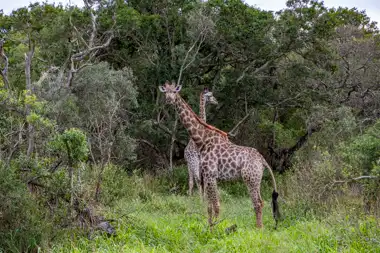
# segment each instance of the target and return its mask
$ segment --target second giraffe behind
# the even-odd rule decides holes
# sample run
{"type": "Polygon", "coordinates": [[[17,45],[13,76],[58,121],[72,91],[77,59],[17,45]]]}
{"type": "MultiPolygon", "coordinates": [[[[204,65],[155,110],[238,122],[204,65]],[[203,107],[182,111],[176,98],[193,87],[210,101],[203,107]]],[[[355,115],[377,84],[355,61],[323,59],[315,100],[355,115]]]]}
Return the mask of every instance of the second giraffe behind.
{"type": "Polygon", "coordinates": [[[254,148],[236,145],[229,141],[226,133],[206,123],[195,114],[187,103],[183,100],[179,94],[181,86],[174,83],[171,84],[167,81],[164,86],[159,86],[160,91],[165,93],[166,102],[175,105],[176,110],[179,115],[181,122],[186,129],[200,152],[201,160],[201,164],[200,168],[201,174],[201,180],[206,196],[208,203],[208,222],[211,228],[214,224],[213,219],[217,219],[219,215],[220,204],[217,189],[217,180],[229,180],[242,178],[247,186],[256,214],[256,226],[260,228],[263,226],[262,217],[263,202],[260,193],[260,187],[264,169],[267,168],[271,176],[274,189],[272,195],[273,216],[277,224],[279,213],[277,201],[278,196],[275,179],[272,170],[261,154],[254,148]]]}
{"type": "MultiPolygon", "coordinates": [[[[200,181],[200,175],[199,171],[200,163],[200,154],[193,140],[190,138],[189,142],[184,151],[184,156],[187,163],[188,168],[189,180],[189,195],[192,195],[194,183],[194,178],[202,200],[203,192],[200,181]]],[[[205,88],[200,95],[199,115],[201,119],[203,119],[206,123],[206,105],[210,104],[214,104],[214,105],[218,104],[218,103],[212,92],[205,88]]]]}

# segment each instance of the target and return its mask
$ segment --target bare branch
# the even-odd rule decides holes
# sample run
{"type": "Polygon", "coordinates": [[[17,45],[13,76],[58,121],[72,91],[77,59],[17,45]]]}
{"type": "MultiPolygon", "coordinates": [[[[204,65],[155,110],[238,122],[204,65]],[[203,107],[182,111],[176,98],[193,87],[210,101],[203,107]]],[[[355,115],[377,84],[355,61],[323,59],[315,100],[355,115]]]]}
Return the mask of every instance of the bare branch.
{"type": "Polygon", "coordinates": [[[80,36],[80,32],[78,30],[75,25],[73,25],[71,18],[71,14],[69,18],[69,23],[73,28],[77,34],[79,38],[88,49],[89,47],[88,45],[82,36],[80,36]]]}
{"type": "MultiPolygon", "coordinates": [[[[185,65],[185,64],[190,53],[194,48],[198,42],[198,41],[200,38],[201,34],[200,34],[197,39],[196,39],[194,43],[187,52],[185,56],[185,59],[184,59],[180,69],[180,71],[178,79],[177,84],[180,85],[180,83],[183,71],[184,71],[185,65]]],[[[195,56],[192,61],[188,64],[187,64],[186,68],[195,60],[195,56]]]]}
{"type": "Polygon", "coordinates": [[[4,50],[3,46],[5,42],[2,38],[0,41],[0,57],[3,58],[4,62],[4,66],[3,70],[0,70],[0,75],[2,76],[5,86],[5,88],[9,88],[9,83],[7,73],[9,64],[8,59],[8,58],[5,53],[4,50]]]}
{"type": "Polygon", "coordinates": [[[380,179],[380,176],[373,176],[370,175],[366,176],[360,176],[355,178],[351,178],[346,180],[335,180],[332,182],[324,186],[322,191],[319,195],[320,199],[326,191],[330,188],[331,188],[337,184],[342,184],[359,181],[365,179],[380,179]]]}
{"type": "Polygon", "coordinates": [[[203,42],[204,42],[205,38],[203,35],[200,39],[200,41],[198,45],[197,49],[194,55],[193,56],[192,60],[185,66],[183,70],[185,70],[194,62],[197,55],[203,42]]]}
{"type": "Polygon", "coordinates": [[[43,72],[41,76],[38,81],[37,81],[35,85],[38,86],[40,86],[44,80],[48,77],[49,73],[54,71],[59,70],[59,67],[53,66],[51,66],[47,71],[43,72]]]}
{"type": "MultiPolygon", "coordinates": [[[[31,65],[35,47],[34,44],[29,44],[29,46],[30,50],[26,53],[25,54],[25,67],[26,85],[26,89],[28,93],[28,95],[31,95],[33,90],[31,78],[31,65]]],[[[28,123],[28,144],[27,155],[29,158],[32,152],[33,152],[34,144],[34,128],[32,124],[28,123]]],[[[31,111],[30,105],[26,105],[25,111],[27,116],[31,115],[30,114],[30,109],[31,111]]]]}
{"type": "MultiPolygon", "coordinates": [[[[263,65],[258,68],[255,69],[252,73],[252,75],[255,75],[260,72],[266,69],[274,60],[279,58],[283,56],[283,54],[277,56],[273,59],[269,60],[263,64],[263,65]]],[[[238,83],[242,80],[249,69],[254,66],[256,62],[254,61],[246,67],[243,72],[236,81],[236,83],[238,83]]]]}
{"type": "Polygon", "coordinates": [[[255,62],[254,60],[250,65],[247,66],[239,77],[236,81],[236,83],[239,83],[244,77],[246,73],[251,67],[252,66],[256,63],[255,62]]]}
{"type": "Polygon", "coordinates": [[[241,124],[245,122],[249,117],[249,116],[253,114],[254,110],[253,108],[249,113],[245,114],[247,115],[235,125],[232,130],[231,129],[228,133],[227,132],[228,136],[235,137],[237,133],[238,132],[236,132],[238,128],[239,128],[241,124]]]}
{"type": "Polygon", "coordinates": [[[94,40],[97,33],[96,23],[97,17],[93,12],[94,11],[90,10],[91,15],[92,31],[89,42],[89,48],[92,48],[94,44],[94,40]]]}
{"type": "Polygon", "coordinates": [[[190,36],[194,38],[195,38],[193,44],[186,53],[185,57],[181,66],[177,84],[180,84],[183,72],[185,70],[194,62],[198,53],[200,49],[200,48],[205,40],[207,35],[211,34],[214,27],[214,23],[206,16],[201,13],[202,11],[198,12],[196,12],[192,14],[189,18],[189,23],[190,27],[196,29],[192,31],[191,32],[192,28],[189,32],[194,34],[190,36]],[[187,58],[188,60],[189,55],[194,49],[196,46],[196,50],[191,60],[187,63],[187,58]]]}
{"type": "Polygon", "coordinates": [[[379,179],[380,177],[380,176],[374,176],[368,175],[370,176],[361,176],[354,178],[353,178],[346,180],[336,180],[331,184],[338,184],[347,183],[355,181],[357,181],[365,179],[379,179]]]}
{"type": "Polygon", "coordinates": [[[108,47],[111,41],[114,37],[113,32],[108,39],[104,44],[97,46],[92,47],[75,54],[71,56],[72,61],[76,62],[79,61],[83,60],[88,54],[96,50],[102,49],[108,47]]]}
{"type": "Polygon", "coordinates": [[[89,63],[96,54],[98,50],[103,49],[109,46],[114,36],[113,30],[116,23],[115,13],[113,17],[112,16],[113,21],[113,25],[108,33],[110,33],[109,37],[103,44],[99,45],[95,45],[95,39],[97,35],[97,25],[96,27],[97,18],[92,7],[93,4],[87,0],[83,0],[86,7],[90,12],[91,18],[91,27],[92,25],[91,34],[88,43],[84,40],[82,36],[81,37],[78,30],[71,21],[71,16],[69,21],[71,25],[76,32],[79,38],[87,48],[79,52],[74,54],[70,56],[71,64],[70,69],[68,74],[68,78],[66,86],[70,88],[75,73],[76,73],[81,69],[90,65],[89,63]],[[86,63],[77,67],[75,65],[80,62],[84,60],[86,56],[90,56],[86,63]]]}
{"type": "Polygon", "coordinates": [[[20,122],[19,129],[16,133],[18,133],[18,140],[14,145],[9,154],[7,160],[7,165],[9,165],[11,160],[12,160],[14,154],[17,150],[22,142],[22,139],[23,131],[25,123],[24,123],[21,124],[20,122]]]}

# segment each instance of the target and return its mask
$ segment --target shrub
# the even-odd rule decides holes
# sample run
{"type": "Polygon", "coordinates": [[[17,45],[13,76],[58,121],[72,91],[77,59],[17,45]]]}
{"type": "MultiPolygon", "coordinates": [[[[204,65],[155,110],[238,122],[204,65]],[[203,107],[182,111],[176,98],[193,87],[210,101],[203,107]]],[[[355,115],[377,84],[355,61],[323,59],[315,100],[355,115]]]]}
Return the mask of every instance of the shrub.
{"type": "Polygon", "coordinates": [[[47,223],[43,221],[43,209],[40,209],[33,196],[28,191],[25,183],[21,181],[16,170],[0,164],[0,239],[0,251],[9,252],[25,252],[35,248],[42,243],[48,229],[49,228],[47,223]]]}

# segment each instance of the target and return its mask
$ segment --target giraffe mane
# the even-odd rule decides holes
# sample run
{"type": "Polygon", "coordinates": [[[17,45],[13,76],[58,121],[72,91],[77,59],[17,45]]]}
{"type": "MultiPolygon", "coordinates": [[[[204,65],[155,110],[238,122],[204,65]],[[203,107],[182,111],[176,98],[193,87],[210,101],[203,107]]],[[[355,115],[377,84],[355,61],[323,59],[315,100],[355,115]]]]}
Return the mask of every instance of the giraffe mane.
{"type": "Polygon", "coordinates": [[[213,126],[208,124],[201,119],[199,117],[186,102],[179,94],[176,95],[182,100],[185,105],[195,117],[199,123],[206,127],[207,128],[216,132],[222,135],[223,136],[228,138],[228,134],[225,132],[213,126]]]}

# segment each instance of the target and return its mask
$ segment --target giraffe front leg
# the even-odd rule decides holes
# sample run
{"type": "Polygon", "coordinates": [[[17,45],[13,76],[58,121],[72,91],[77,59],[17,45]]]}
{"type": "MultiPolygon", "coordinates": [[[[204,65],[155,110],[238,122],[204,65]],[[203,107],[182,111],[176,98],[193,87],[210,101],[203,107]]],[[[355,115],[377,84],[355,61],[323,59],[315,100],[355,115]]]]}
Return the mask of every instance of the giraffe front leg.
{"type": "Polygon", "coordinates": [[[208,220],[211,230],[215,222],[219,215],[219,211],[220,205],[217,190],[216,178],[212,177],[212,178],[206,176],[205,181],[205,190],[208,203],[208,220]]]}

